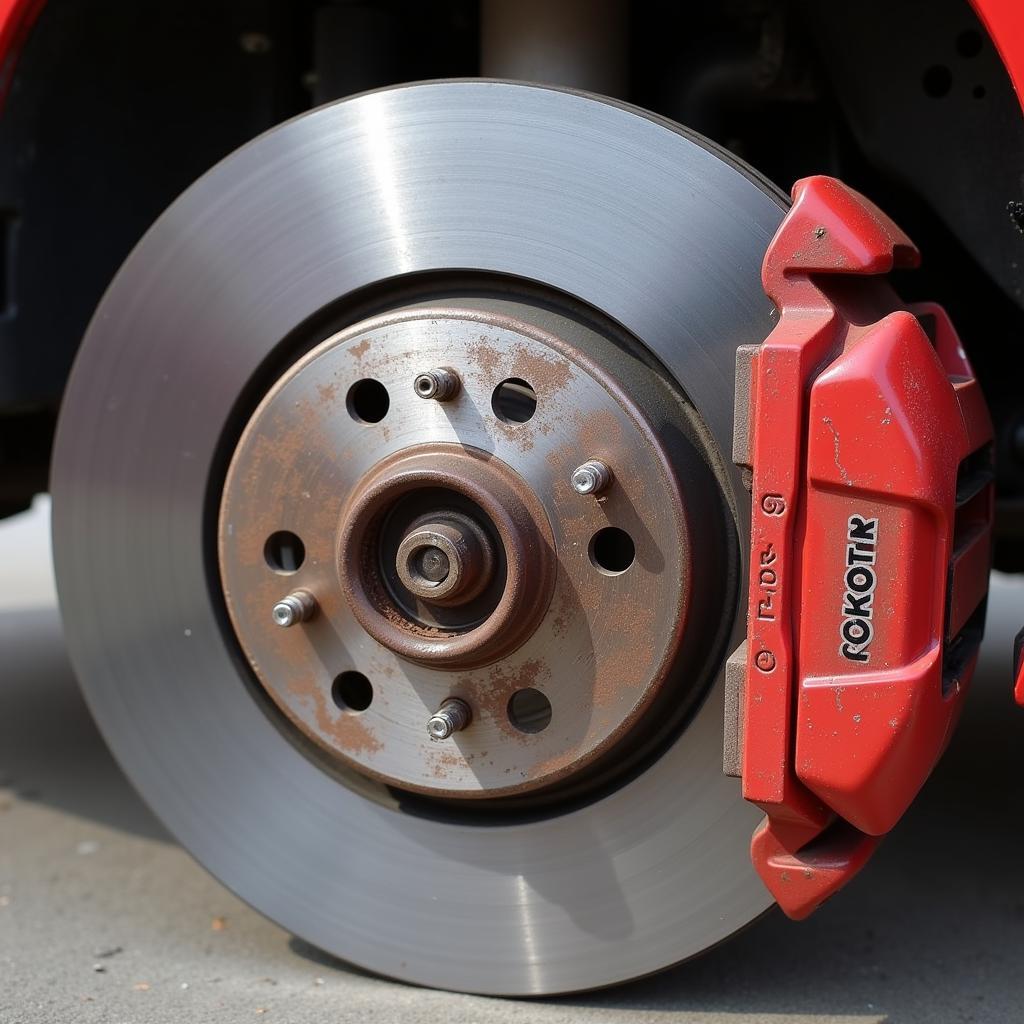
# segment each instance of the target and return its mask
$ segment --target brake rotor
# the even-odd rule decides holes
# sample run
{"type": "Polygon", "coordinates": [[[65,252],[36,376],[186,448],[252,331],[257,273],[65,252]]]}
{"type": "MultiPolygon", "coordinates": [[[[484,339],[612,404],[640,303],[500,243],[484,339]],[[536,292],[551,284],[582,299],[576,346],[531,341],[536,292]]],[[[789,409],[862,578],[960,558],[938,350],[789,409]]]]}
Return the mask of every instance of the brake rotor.
{"type": "Polygon", "coordinates": [[[729,462],[735,352],[771,331],[771,306],[760,289],[759,264],[785,210],[782,197],[708,143],[633,109],[557,90],[493,83],[438,83],[374,93],[315,111],[268,133],[218,165],[170,207],[132,254],[100,305],[69,383],[54,458],[54,552],[70,651],[101,728],[136,785],[184,846],[240,896],[303,938],[363,967],[429,985],[505,995],[583,990],[646,974],[697,953],[741,927],[771,903],[748,861],[748,838],[759,816],[722,772],[723,660],[739,641],[750,502],[729,462]]]}

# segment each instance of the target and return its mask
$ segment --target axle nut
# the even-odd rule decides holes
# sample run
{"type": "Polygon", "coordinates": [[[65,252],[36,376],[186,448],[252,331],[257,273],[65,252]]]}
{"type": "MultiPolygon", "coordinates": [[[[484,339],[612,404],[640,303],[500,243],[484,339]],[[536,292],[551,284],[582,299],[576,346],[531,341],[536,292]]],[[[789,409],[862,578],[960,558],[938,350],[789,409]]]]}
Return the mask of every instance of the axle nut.
{"type": "Polygon", "coordinates": [[[489,583],[495,567],[495,558],[492,544],[484,530],[468,516],[454,511],[447,511],[419,520],[409,531],[399,545],[396,557],[396,571],[401,582],[413,595],[427,602],[439,604],[454,604],[466,602],[477,596],[489,583]]]}

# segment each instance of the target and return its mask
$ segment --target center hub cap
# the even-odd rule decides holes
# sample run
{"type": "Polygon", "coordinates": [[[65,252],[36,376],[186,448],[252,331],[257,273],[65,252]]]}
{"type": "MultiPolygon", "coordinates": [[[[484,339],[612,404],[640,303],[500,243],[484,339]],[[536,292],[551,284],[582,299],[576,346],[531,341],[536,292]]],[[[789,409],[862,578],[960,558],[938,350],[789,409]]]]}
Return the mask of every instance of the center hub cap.
{"type": "Polygon", "coordinates": [[[686,631],[695,571],[694,532],[707,529],[693,522],[683,498],[684,481],[707,471],[685,434],[684,405],[659,377],[595,328],[531,305],[505,302],[487,308],[413,308],[358,325],[324,342],[275,384],[241,436],[226,482],[220,521],[221,567],[227,605],[239,640],[263,689],[288,719],[334,761],[394,786],[444,797],[504,797],[623,767],[642,751],[694,694],[699,673],[686,660],[686,631]],[[626,398],[620,375],[627,376],[629,393],[645,395],[643,410],[626,398]]]}

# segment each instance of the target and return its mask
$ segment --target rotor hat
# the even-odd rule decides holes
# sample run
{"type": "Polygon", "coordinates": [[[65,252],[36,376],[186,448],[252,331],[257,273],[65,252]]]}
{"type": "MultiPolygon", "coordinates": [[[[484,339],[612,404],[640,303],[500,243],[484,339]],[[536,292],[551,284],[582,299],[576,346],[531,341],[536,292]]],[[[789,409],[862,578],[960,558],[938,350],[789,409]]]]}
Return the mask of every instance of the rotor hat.
{"type": "MultiPolygon", "coordinates": [[[[585,321],[581,312],[554,315],[540,303],[504,297],[418,306],[370,319],[326,340],[273,384],[242,434],[225,481],[220,528],[221,571],[235,634],[268,695],[289,720],[336,762],[404,790],[444,799],[505,800],[548,791],[593,791],[637,761],[699,695],[702,612],[690,612],[690,590],[700,584],[717,541],[704,518],[690,515],[683,491],[701,487],[708,471],[686,444],[681,418],[671,453],[650,423],[679,419],[682,406],[661,381],[585,321]],[[259,610],[280,584],[260,555],[264,539],[286,523],[308,552],[291,583],[316,592],[320,616],[303,631],[267,635],[259,610]],[[443,405],[424,402],[408,384],[423,361],[443,358],[458,365],[461,389],[443,405]],[[423,726],[431,711],[456,698],[469,709],[473,722],[442,748],[423,726]],[[619,467],[596,495],[581,494],[574,482],[584,454],[599,449],[619,467]],[[360,672],[372,684],[373,699],[355,710],[350,701],[324,704],[334,674],[360,672]],[[367,379],[389,396],[386,412],[375,422],[351,413],[349,398],[367,379]],[[632,402],[616,370],[645,382],[646,410],[632,402]]],[[[709,578],[702,607],[713,608],[721,589],[709,578]]]]}

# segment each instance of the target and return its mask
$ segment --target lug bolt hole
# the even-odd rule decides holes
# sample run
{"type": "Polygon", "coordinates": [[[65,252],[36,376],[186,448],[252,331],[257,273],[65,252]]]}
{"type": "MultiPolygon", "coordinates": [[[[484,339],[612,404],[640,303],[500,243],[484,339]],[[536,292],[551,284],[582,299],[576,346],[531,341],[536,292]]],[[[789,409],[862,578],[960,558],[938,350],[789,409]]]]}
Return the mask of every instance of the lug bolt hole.
{"type": "Polygon", "coordinates": [[[498,384],[492,395],[492,410],[499,420],[508,423],[524,423],[530,420],[536,412],[537,404],[537,394],[528,382],[520,378],[509,378],[498,384]]]}
{"type": "Polygon", "coordinates": [[[373,688],[368,678],[360,672],[354,671],[347,671],[340,674],[334,681],[332,685],[332,697],[338,708],[344,711],[363,712],[369,707],[373,699],[373,688]]]}
{"type": "Polygon", "coordinates": [[[547,697],[540,691],[534,688],[527,688],[514,692],[507,705],[507,712],[510,723],[519,731],[530,734],[542,732],[550,724],[552,717],[552,706],[547,697]]]}
{"type": "Polygon", "coordinates": [[[383,383],[371,378],[365,378],[354,383],[349,390],[346,399],[346,405],[350,415],[358,421],[371,424],[381,422],[388,412],[390,404],[389,394],[383,383]]]}
{"type": "Polygon", "coordinates": [[[634,562],[636,553],[634,541],[626,531],[616,527],[605,527],[597,532],[590,541],[589,552],[591,561],[598,570],[608,575],[617,575],[626,571],[634,562]]]}
{"type": "Polygon", "coordinates": [[[264,551],[264,558],[269,568],[278,573],[289,574],[296,572],[303,564],[305,557],[305,549],[302,540],[295,534],[289,531],[278,531],[270,535],[265,544],[264,551]]]}

